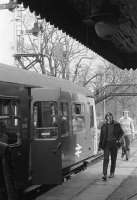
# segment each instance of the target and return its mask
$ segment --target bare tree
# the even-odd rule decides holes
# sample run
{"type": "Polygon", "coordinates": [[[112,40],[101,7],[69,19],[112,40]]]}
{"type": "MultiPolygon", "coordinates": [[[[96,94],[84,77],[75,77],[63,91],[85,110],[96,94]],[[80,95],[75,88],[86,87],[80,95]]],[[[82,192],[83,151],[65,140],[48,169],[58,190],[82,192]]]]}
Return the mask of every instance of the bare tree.
{"type": "Polygon", "coordinates": [[[21,29],[19,31],[18,38],[17,43],[18,41],[18,51],[16,55],[16,57],[24,69],[34,69],[39,72],[53,76],[54,76],[66,79],[70,79],[71,76],[70,67],[74,61],[76,59],[81,56],[85,56],[87,51],[87,49],[78,42],[68,36],[64,33],[48,23],[44,20],[42,20],[36,17],[28,11],[24,10],[20,16],[24,16],[20,20],[20,25],[21,29]],[[36,58],[34,61],[34,57],[36,58]],[[37,64],[40,63],[40,65],[37,64]]]}

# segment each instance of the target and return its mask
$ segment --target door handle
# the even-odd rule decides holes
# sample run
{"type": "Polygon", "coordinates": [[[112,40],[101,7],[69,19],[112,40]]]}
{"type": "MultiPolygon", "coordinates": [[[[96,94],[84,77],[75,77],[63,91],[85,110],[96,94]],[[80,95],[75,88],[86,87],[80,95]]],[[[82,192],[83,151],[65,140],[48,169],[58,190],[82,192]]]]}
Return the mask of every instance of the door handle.
{"type": "Polygon", "coordinates": [[[61,148],[62,144],[60,141],[57,146],[56,150],[53,150],[53,153],[57,153],[57,151],[61,148]]]}
{"type": "Polygon", "coordinates": [[[62,144],[60,141],[57,146],[57,150],[59,150],[61,148],[62,144]]]}

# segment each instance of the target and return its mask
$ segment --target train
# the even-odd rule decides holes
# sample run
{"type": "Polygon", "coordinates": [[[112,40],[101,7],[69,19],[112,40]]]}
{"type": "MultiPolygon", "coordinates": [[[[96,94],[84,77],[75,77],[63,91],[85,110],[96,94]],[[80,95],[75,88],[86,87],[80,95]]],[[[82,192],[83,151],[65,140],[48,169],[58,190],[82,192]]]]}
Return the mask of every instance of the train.
{"type": "Polygon", "coordinates": [[[98,141],[96,115],[95,104],[94,98],[86,88],[81,87],[66,80],[60,80],[54,77],[50,77],[33,72],[28,71],[4,64],[0,64],[0,154],[1,162],[0,169],[3,173],[4,184],[9,195],[15,191],[23,191],[31,185],[46,185],[62,184],[64,176],[77,166],[85,163],[85,160],[97,154],[98,147],[98,141]]]}

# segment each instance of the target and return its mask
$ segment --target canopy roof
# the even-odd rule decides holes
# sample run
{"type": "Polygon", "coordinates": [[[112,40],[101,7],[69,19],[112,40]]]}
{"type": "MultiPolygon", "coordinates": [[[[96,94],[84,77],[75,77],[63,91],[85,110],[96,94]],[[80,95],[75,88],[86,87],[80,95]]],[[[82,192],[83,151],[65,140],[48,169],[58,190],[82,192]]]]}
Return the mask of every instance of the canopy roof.
{"type": "Polygon", "coordinates": [[[23,3],[25,7],[29,7],[31,11],[35,11],[36,15],[40,15],[44,19],[65,32],[75,39],[111,62],[115,64],[120,68],[124,69],[125,68],[129,69],[131,68],[136,69],[137,59],[137,0],[43,0],[18,0],[19,3],[23,3]]]}

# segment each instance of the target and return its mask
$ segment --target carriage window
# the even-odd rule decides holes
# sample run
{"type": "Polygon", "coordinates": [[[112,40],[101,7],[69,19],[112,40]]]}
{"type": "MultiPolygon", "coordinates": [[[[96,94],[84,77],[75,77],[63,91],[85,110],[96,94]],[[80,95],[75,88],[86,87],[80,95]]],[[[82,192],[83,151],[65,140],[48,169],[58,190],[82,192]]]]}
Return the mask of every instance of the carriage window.
{"type": "Polygon", "coordinates": [[[57,116],[58,115],[57,108],[57,102],[49,101],[42,101],[40,102],[35,102],[33,108],[33,117],[35,130],[36,132],[35,137],[40,138],[52,138],[57,137],[58,133],[58,129],[57,116]]]}
{"type": "Polygon", "coordinates": [[[93,127],[94,127],[94,113],[93,106],[90,106],[90,128],[93,127]]]}
{"type": "Polygon", "coordinates": [[[19,102],[17,100],[11,99],[0,99],[0,141],[7,142],[9,144],[13,144],[18,142],[19,134],[19,102]]]}
{"type": "Polygon", "coordinates": [[[13,127],[18,126],[18,109],[19,107],[18,102],[11,100],[3,99],[1,100],[0,101],[0,119],[3,118],[5,118],[4,122],[7,127],[13,127]]]}
{"type": "Polygon", "coordinates": [[[73,107],[73,113],[78,114],[82,113],[81,112],[81,104],[74,104],[73,107]]]}
{"type": "Polygon", "coordinates": [[[73,114],[77,114],[78,115],[83,113],[84,111],[84,104],[74,103],[73,102],[72,109],[73,114]]]}
{"type": "Polygon", "coordinates": [[[61,136],[65,136],[68,135],[69,131],[69,108],[68,103],[61,102],[60,104],[61,118],[61,136]]]}
{"type": "Polygon", "coordinates": [[[73,103],[72,108],[72,124],[73,132],[75,133],[79,133],[84,130],[85,130],[85,123],[84,108],[84,104],[77,103],[73,103]]]}

